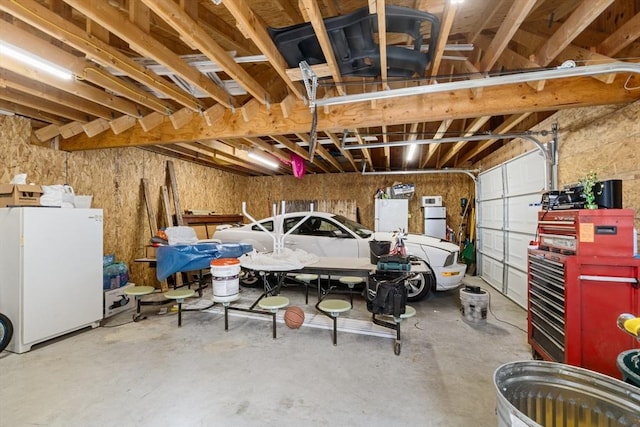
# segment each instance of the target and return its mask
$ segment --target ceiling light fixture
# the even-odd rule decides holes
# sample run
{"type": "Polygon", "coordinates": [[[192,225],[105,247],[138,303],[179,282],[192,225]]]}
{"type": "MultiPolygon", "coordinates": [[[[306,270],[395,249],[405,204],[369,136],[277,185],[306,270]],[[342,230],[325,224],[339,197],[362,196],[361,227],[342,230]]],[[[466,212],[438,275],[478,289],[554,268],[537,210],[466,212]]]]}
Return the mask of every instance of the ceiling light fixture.
{"type": "Polygon", "coordinates": [[[0,42],[0,56],[3,55],[12,58],[30,66],[64,80],[72,80],[74,76],[71,72],[51,62],[42,59],[28,52],[1,41],[0,42]]]}
{"type": "Polygon", "coordinates": [[[270,167],[274,169],[278,169],[279,165],[276,161],[266,157],[253,151],[249,151],[247,154],[249,158],[250,158],[270,167]]]}
{"type": "MultiPolygon", "coordinates": [[[[361,140],[369,142],[378,141],[378,138],[374,136],[363,136],[362,135],[361,140]]],[[[343,142],[359,142],[359,141],[358,137],[353,136],[355,137],[347,137],[343,138],[343,142]]]]}
{"type": "Polygon", "coordinates": [[[411,162],[412,161],[417,150],[418,144],[412,144],[408,146],[408,149],[406,155],[406,160],[407,162],[411,162]]]}
{"type": "Polygon", "coordinates": [[[0,115],[12,116],[16,114],[14,112],[2,109],[0,109],[0,115]]]}

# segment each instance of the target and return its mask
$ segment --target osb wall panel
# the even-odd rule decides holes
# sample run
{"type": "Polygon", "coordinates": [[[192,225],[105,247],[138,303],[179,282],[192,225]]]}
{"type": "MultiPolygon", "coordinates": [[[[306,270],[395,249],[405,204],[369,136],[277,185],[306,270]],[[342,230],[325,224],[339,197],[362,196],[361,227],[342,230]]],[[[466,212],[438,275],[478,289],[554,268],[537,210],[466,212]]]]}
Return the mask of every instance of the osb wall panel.
{"type": "Polygon", "coordinates": [[[444,204],[447,208],[447,223],[456,233],[461,222],[460,209],[460,198],[466,198],[470,201],[474,199],[474,184],[470,177],[464,174],[441,173],[437,174],[381,175],[362,175],[358,173],[347,173],[343,174],[309,174],[300,179],[288,176],[284,177],[250,177],[251,192],[246,201],[248,213],[257,218],[271,215],[273,203],[279,204],[280,200],[332,200],[336,199],[355,200],[358,210],[358,220],[367,227],[374,229],[374,196],[378,188],[386,188],[398,183],[408,183],[415,184],[415,194],[409,203],[410,216],[409,223],[409,232],[419,233],[423,231],[422,211],[420,207],[420,195],[442,195],[444,204]]]}
{"type": "MultiPolygon", "coordinates": [[[[590,171],[596,171],[600,180],[623,179],[623,207],[633,209],[636,213],[635,222],[636,228],[640,228],[640,189],[640,156],[637,151],[640,146],[640,101],[626,106],[615,105],[567,110],[560,111],[540,124],[534,130],[550,129],[553,122],[558,123],[558,183],[560,188],[577,182],[590,171]]],[[[520,153],[533,149],[533,144],[515,141],[473,166],[488,169],[520,153]]]]}
{"type": "Polygon", "coordinates": [[[30,144],[31,127],[29,121],[18,117],[0,117],[0,182],[7,183],[16,173],[27,173],[29,182],[46,185],[69,183],[77,194],[93,195],[93,207],[104,209],[104,254],[115,254],[117,259],[129,264],[131,282],[155,285],[154,271],[142,263],[135,263],[134,259],[143,256],[151,235],[141,184],[141,178],[148,178],[152,204],[162,227],[163,214],[160,202],[160,187],[166,184],[166,161],[171,160],[174,165],[182,209],[206,209],[221,213],[240,213],[240,205],[236,193],[246,188],[246,178],[233,175],[137,149],[117,149],[67,153],[30,144]]]}

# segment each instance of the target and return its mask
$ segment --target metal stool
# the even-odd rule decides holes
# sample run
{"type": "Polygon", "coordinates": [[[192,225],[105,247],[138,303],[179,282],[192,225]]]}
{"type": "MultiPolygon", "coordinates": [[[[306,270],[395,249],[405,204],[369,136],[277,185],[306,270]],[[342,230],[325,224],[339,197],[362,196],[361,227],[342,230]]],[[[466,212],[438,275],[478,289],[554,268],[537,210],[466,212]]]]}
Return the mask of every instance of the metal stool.
{"type": "Polygon", "coordinates": [[[178,326],[181,327],[181,321],[182,305],[185,299],[191,297],[195,295],[195,291],[192,289],[175,289],[167,292],[163,294],[167,299],[173,299],[177,301],[178,307],[178,326]]]}
{"type": "Polygon", "coordinates": [[[141,307],[141,300],[143,296],[153,293],[155,290],[155,288],[151,286],[134,286],[132,287],[125,288],[124,293],[129,296],[133,296],[136,301],[136,312],[133,317],[133,321],[136,322],[145,318],[146,317],[141,317],[140,311],[141,307]]]}
{"type": "Polygon", "coordinates": [[[339,278],[339,282],[348,286],[350,290],[349,295],[350,293],[350,302],[352,306],[353,304],[353,290],[356,284],[364,283],[364,279],[362,277],[352,276],[343,276],[339,278]]]}
{"type": "Polygon", "coordinates": [[[238,300],[240,298],[240,294],[239,293],[229,296],[213,296],[213,302],[222,304],[224,308],[225,326],[225,331],[228,331],[228,313],[229,307],[231,302],[238,300]]]}
{"type": "Polygon", "coordinates": [[[396,339],[394,345],[394,354],[399,356],[401,349],[401,332],[400,323],[405,319],[412,317],[416,315],[416,310],[412,306],[406,305],[405,308],[405,313],[401,314],[397,317],[393,316],[394,323],[388,322],[384,320],[376,318],[376,314],[373,314],[372,319],[373,323],[384,327],[396,330],[397,334],[396,339]]]}
{"type": "MultiPolygon", "coordinates": [[[[316,274],[306,274],[302,273],[304,274],[299,274],[295,276],[295,279],[305,284],[305,304],[308,304],[308,289],[311,282],[318,279],[318,275],[316,274]]],[[[318,287],[318,294],[319,292],[319,285],[318,287]]]]}
{"type": "Polygon", "coordinates": [[[276,314],[278,310],[285,307],[289,305],[289,299],[285,297],[279,296],[269,296],[271,297],[266,297],[259,300],[258,305],[261,309],[269,311],[271,313],[273,321],[273,338],[276,339],[276,314]]]}
{"type": "Polygon", "coordinates": [[[333,299],[325,299],[320,301],[316,304],[316,308],[322,313],[332,318],[333,322],[333,345],[336,346],[337,344],[337,318],[340,313],[348,311],[352,308],[351,304],[343,300],[333,299]]]}

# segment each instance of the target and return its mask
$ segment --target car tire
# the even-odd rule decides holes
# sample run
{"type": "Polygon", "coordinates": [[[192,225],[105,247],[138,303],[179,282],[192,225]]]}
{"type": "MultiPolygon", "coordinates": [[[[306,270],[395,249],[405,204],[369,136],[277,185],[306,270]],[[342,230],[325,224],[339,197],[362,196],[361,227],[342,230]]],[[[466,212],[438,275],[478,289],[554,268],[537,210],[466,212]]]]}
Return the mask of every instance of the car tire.
{"type": "Polygon", "coordinates": [[[239,277],[239,282],[242,286],[252,288],[261,287],[262,283],[261,279],[255,271],[242,268],[239,277]]]}
{"type": "Polygon", "coordinates": [[[415,258],[417,259],[412,259],[412,263],[418,262],[424,265],[428,271],[424,273],[417,273],[409,277],[405,282],[408,292],[407,301],[413,302],[431,298],[435,289],[436,282],[434,270],[425,261],[415,258]]]}

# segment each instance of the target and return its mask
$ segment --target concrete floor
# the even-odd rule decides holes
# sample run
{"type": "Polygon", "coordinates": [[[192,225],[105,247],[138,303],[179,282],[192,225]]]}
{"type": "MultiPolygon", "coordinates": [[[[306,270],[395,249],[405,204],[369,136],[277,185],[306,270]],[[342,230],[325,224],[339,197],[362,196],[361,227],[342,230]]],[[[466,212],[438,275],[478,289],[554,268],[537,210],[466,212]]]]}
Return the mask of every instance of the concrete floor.
{"type": "MultiPolygon", "coordinates": [[[[183,312],[183,327],[177,328],[177,313],[158,314],[158,306],[143,306],[147,319],[133,324],[130,312],[107,319],[103,327],[87,330],[36,347],[21,355],[4,352],[0,355],[0,426],[265,426],[497,426],[493,373],[502,363],[532,358],[526,340],[526,312],[474,276],[464,280],[480,285],[491,293],[490,308],[486,323],[468,323],[460,314],[459,291],[439,293],[432,298],[413,304],[418,314],[402,324],[402,347],[400,356],[393,355],[393,338],[338,331],[338,346],[332,346],[330,330],[305,326],[294,330],[279,322],[277,340],[271,338],[271,323],[266,318],[230,317],[230,331],[224,332],[224,315],[207,311],[183,312]]],[[[301,306],[316,323],[329,319],[315,313],[313,303],[305,307],[303,291],[295,287],[283,290],[293,305],[301,306]]],[[[362,319],[361,323],[371,325],[362,296],[354,298],[354,309],[340,319],[362,319]]],[[[236,304],[249,305],[259,292],[242,287],[242,299],[236,304]]],[[[379,329],[388,335],[392,330],[379,329]]]]}

